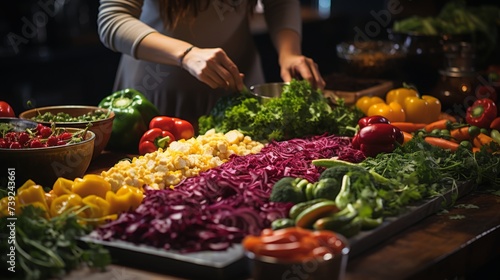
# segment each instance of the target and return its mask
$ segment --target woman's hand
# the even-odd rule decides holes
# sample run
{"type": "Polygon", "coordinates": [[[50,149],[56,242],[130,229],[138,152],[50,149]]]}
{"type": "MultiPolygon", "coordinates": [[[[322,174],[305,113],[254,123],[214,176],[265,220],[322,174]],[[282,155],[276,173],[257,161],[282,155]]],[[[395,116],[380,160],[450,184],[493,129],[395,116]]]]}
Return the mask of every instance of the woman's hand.
{"type": "Polygon", "coordinates": [[[238,68],[234,63],[221,48],[195,48],[185,55],[181,66],[185,69],[192,75],[202,82],[214,89],[216,88],[235,89],[239,91],[243,90],[243,74],[240,74],[238,68]]]}
{"type": "Polygon", "coordinates": [[[324,89],[325,83],[319,71],[318,66],[311,58],[306,57],[302,55],[288,55],[280,58],[281,76],[284,82],[289,82],[292,78],[301,79],[307,80],[313,87],[313,88],[324,89]]]}

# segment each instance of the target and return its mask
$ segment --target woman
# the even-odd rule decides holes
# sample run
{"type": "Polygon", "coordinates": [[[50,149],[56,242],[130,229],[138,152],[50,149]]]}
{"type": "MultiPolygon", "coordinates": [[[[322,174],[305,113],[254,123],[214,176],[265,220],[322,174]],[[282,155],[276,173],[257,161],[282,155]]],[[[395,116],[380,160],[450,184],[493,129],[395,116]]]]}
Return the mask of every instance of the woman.
{"type": "MultiPolygon", "coordinates": [[[[208,113],[216,101],[221,96],[242,91],[245,84],[250,85],[265,82],[259,56],[253,41],[249,25],[249,17],[254,10],[258,0],[101,0],[98,18],[99,34],[104,45],[112,50],[123,53],[119,66],[115,83],[115,90],[126,88],[134,88],[144,93],[159,109],[162,114],[186,119],[196,125],[199,117],[208,113]]],[[[302,55],[300,46],[301,32],[300,3],[295,0],[263,0],[264,12],[270,35],[279,55],[280,73],[283,81],[290,81],[294,76],[309,80],[314,87],[323,88],[324,82],[314,61],[302,55]]]]}

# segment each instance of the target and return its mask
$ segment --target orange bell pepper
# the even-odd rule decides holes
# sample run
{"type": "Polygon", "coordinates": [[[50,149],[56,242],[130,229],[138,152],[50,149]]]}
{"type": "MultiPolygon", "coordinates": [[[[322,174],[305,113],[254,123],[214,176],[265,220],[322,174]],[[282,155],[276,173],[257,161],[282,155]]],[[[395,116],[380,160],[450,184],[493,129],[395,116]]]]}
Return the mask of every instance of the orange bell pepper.
{"type": "Polygon", "coordinates": [[[124,185],[118,189],[116,193],[112,192],[113,191],[108,191],[106,195],[106,199],[110,205],[110,214],[117,214],[131,210],[135,210],[142,202],[144,196],[143,192],[139,189],[135,187],[124,185]]]}
{"type": "Polygon", "coordinates": [[[371,105],[369,109],[368,108],[368,112],[367,116],[374,116],[378,115],[382,116],[386,118],[391,122],[404,122],[406,118],[405,113],[402,106],[398,103],[396,102],[392,102],[388,104],[384,103],[379,103],[371,105]]]}

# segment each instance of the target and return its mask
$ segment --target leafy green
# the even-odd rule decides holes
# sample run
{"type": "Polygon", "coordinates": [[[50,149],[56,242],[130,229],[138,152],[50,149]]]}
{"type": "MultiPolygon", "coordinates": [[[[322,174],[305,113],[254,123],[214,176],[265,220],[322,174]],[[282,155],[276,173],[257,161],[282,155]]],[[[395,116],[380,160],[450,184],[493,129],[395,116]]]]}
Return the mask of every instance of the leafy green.
{"type": "MultiPolygon", "coordinates": [[[[78,244],[78,238],[88,233],[90,228],[78,222],[77,214],[73,212],[67,212],[48,220],[42,217],[42,209],[30,205],[23,207],[23,211],[14,222],[16,247],[15,252],[15,273],[7,270],[11,266],[8,262],[10,257],[6,255],[10,251],[12,244],[7,243],[7,238],[11,233],[2,232],[2,241],[0,248],[2,253],[0,257],[1,263],[0,268],[9,273],[9,277],[13,279],[44,279],[61,277],[67,272],[82,265],[102,269],[111,262],[109,252],[101,246],[93,244],[78,244]]],[[[4,229],[13,222],[5,217],[0,219],[0,226],[4,229]]]]}
{"type": "Polygon", "coordinates": [[[341,99],[334,107],[323,95],[321,91],[312,89],[311,85],[306,81],[293,80],[288,84],[284,86],[281,97],[273,99],[265,103],[261,104],[256,97],[246,94],[231,97],[218,101],[209,115],[199,117],[199,128],[201,135],[212,128],[219,132],[226,132],[233,129],[237,129],[256,140],[265,141],[276,140],[278,141],[307,136],[329,133],[353,136],[355,131],[347,128],[355,127],[362,114],[358,109],[345,105],[341,99]]]}

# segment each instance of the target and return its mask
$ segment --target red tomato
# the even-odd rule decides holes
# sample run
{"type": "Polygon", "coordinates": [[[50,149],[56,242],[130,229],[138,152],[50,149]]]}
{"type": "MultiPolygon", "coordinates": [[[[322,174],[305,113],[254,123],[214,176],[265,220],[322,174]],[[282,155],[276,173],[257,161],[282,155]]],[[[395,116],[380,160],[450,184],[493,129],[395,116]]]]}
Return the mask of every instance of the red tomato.
{"type": "Polygon", "coordinates": [[[188,122],[188,121],[176,118],[174,118],[175,120],[175,127],[173,131],[174,136],[176,140],[183,139],[189,139],[193,137],[194,135],[194,128],[191,123],[188,122]]]}
{"type": "Polygon", "coordinates": [[[170,132],[174,131],[175,123],[175,118],[170,117],[166,116],[157,116],[152,119],[149,124],[149,129],[155,128],[159,128],[164,131],[170,131],[170,132]]]}
{"type": "Polygon", "coordinates": [[[0,101],[0,117],[15,117],[15,114],[12,108],[8,103],[4,101],[0,101]]]}

